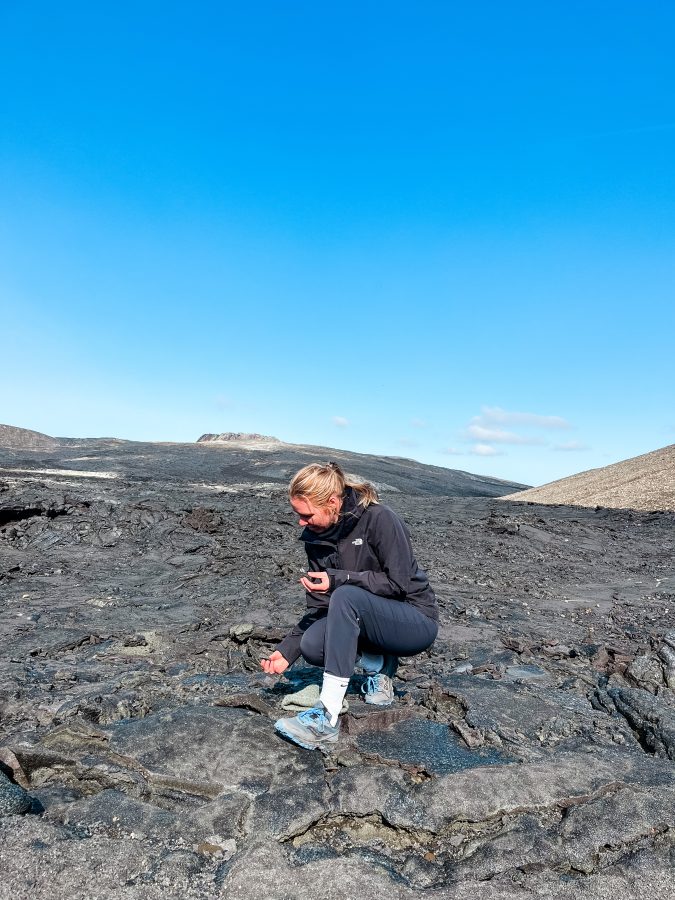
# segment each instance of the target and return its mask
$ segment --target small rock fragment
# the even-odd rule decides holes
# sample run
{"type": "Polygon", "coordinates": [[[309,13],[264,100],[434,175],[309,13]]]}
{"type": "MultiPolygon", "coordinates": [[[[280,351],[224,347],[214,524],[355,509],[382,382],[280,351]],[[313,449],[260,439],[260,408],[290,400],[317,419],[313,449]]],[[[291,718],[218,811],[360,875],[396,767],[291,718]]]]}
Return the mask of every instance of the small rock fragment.
{"type": "Polygon", "coordinates": [[[636,656],[628,666],[625,671],[625,675],[628,680],[634,684],[647,690],[651,693],[655,693],[656,689],[663,685],[663,674],[660,662],[655,657],[645,654],[636,656]]]}
{"type": "Polygon", "coordinates": [[[466,662],[459,665],[452,670],[450,674],[471,674],[473,671],[473,667],[470,662],[466,662]]]}
{"type": "Polygon", "coordinates": [[[0,748],[0,761],[11,770],[15,782],[23,788],[27,790],[29,787],[29,781],[16,756],[7,746],[0,748]]]}
{"type": "Polygon", "coordinates": [[[675,690],[675,649],[665,642],[658,654],[663,664],[663,673],[664,679],[667,685],[671,690],[675,690]]]}
{"type": "Polygon", "coordinates": [[[470,727],[464,721],[460,720],[451,722],[452,727],[460,736],[464,742],[471,750],[482,746],[485,742],[482,734],[480,730],[470,727]]]}
{"type": "Polygon", "coordinates": [[[14,783],[2,772],[0,772],[0,816],[21,814],[27,812],[30,808],[32,804],[32,799],[28,793],[20,786],[14,783]]]}
{"type": "Polygon", "coordinates": [[[560,644],[553,646],[542,646],[541,652],[550,657],[569,658],[572,654],[572,649],[566,645],[560,644]]]}
{"type": "Polygon", "coordinates": [[[229,636],[239,643],[243,643],[250,637],[254,630],[254,625],[249,623],[242,623],[230,627],[229,632],[229,636]]]}
{"type": "Polygon", "coordinates": [[[530,649],[530,643],[523,638],[524,637],[507,635],[501,637],[501,643],[508,649],[510,649],[518,653],[528,652],[530,649]]]}
{"type": "Polygon", "coordinates": [[[212,843],[204,841],[197,845],[197,852],[203,854],[208,855],[212,855],[218,857],[223,855],[223,851],[221,847],[212,843]]]}
{"type": "Polygon", "coordinates": [[[591,658],[591,664],[596,671],[604,672],[608,670],[610,663],[610,656],[606,647],[601,646],[594,654],[591,658]]]}

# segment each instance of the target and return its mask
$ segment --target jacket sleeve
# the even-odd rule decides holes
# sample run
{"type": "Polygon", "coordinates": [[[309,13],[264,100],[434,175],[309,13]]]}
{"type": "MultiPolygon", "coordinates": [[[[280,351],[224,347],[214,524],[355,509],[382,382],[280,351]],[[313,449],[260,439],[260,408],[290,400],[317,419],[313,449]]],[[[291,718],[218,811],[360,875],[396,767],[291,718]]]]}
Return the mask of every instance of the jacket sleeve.
{"type": "Polygon", "coordinates": [[[290,666],[301,656],[300,645],[303,634],[310,626],[327,614],[327,607],[323,608],[311,609],[307,612],[296,626],[295,625],[275,648],[287,660],[290,666]]]}
{"type": "Polygon", "coordinates": [[[336,569],[327,569],[331,584],[331,590],[346,584],[352,584],[366,589],[375,595],[403,600],[408,595],[413,561],[413,552],[407,531],[403,523],[393,511],[388,510],[379,514],[372,534],[368,536],[368,541],[380,563],[382,571],[351,571],[336,569]]]}

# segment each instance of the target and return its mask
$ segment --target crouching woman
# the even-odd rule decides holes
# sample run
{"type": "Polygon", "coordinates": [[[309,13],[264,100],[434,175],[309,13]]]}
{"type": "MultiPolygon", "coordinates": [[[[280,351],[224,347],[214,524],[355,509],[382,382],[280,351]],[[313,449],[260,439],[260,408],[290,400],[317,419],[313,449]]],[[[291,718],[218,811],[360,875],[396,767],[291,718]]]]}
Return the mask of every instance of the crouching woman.
{"type": "Polygon", "coordinates": [[[296,474],[289,485],[289,501],[299,520],[308,560],[308,573],[299,581],[306,590],[308,612],[261,665],[265,673],[282,674],[301,654],[308,663],[325,669],[318,706],[276,723],[275,728],[281,736],[307,749],[323,748],[337,742],[339,732],[338,717],[351,676],[358,664],[367,675],[364,690],[366,703],[387,706],[395,700],[392,681],[400,656],[412,656],[430,647],[438,633],[438,607],[427,577],[416,562],[406,526],[394,511],[379,502],[375,489],[368,483],[348,480],[337,463],[307,465],[296,474]]]}

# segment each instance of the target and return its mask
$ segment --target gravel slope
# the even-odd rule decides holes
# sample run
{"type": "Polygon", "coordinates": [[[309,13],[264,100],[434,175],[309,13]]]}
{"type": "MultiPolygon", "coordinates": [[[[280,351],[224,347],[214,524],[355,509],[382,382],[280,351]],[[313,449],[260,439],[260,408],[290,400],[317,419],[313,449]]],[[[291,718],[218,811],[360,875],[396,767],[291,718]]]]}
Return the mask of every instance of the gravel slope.
{"type": "Polygon", "coordinates": [[[544,504],[555,504],[591,507],[597,506],[652,511],[675,511],[675,444],[664,448],[601,468],[589,470],[545,485],[507,496],[501,499],[544,504]]]}

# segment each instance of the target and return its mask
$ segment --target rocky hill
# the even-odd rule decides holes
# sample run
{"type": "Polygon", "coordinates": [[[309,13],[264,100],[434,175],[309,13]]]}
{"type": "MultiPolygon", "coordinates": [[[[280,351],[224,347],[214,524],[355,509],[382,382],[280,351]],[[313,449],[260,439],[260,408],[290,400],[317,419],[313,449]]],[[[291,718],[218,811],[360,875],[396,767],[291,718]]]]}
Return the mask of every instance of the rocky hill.
{"type": "Polygon", "coordinates": [[[30,430],[3,424],[0,424],[0,448],[19,450],[25,449],[30,450],[38,450],[51,449],[56,447],[60,444],[57,439],[42,433],[30,430]]]}
{"type": "Polygon", "coordinates": [[[545,504],[558,504],[588,507],[599,506],[613,508],[662,511],[675,510],[675,444],[661,449],[604,467],[587,471],[512,495],[507,495],[502,499],[545,504]]]}
{"type": "Polygon", "coordinates": [[[3,425],[5,431],[0,433],[0,465],[14,465],[23,470],[39,468],[39,454],[21,452],[42,449],[54,450],[50,457],[50,469],[60,468],[67,474],[85,470],[108,477],[123,473],[125,478],[144,482],[151,478],[159,483],[180,481],[210,485],[213,491],[223,484],[266,484],[270,490],[284,490],[296,470],[310,462],[335,460],[347,471],[372,482],[384,493],[400,492],[438,496],[499,496],[523,489],[528,486],[462,471],[427,465],[402,457],[381,457],[316,446],[287,444],[270,437],[254,434],[228,433],[224,435],[203,435],[196,443],[146,443],[107,438],[95,439],[52,438],[3,425]]]}

